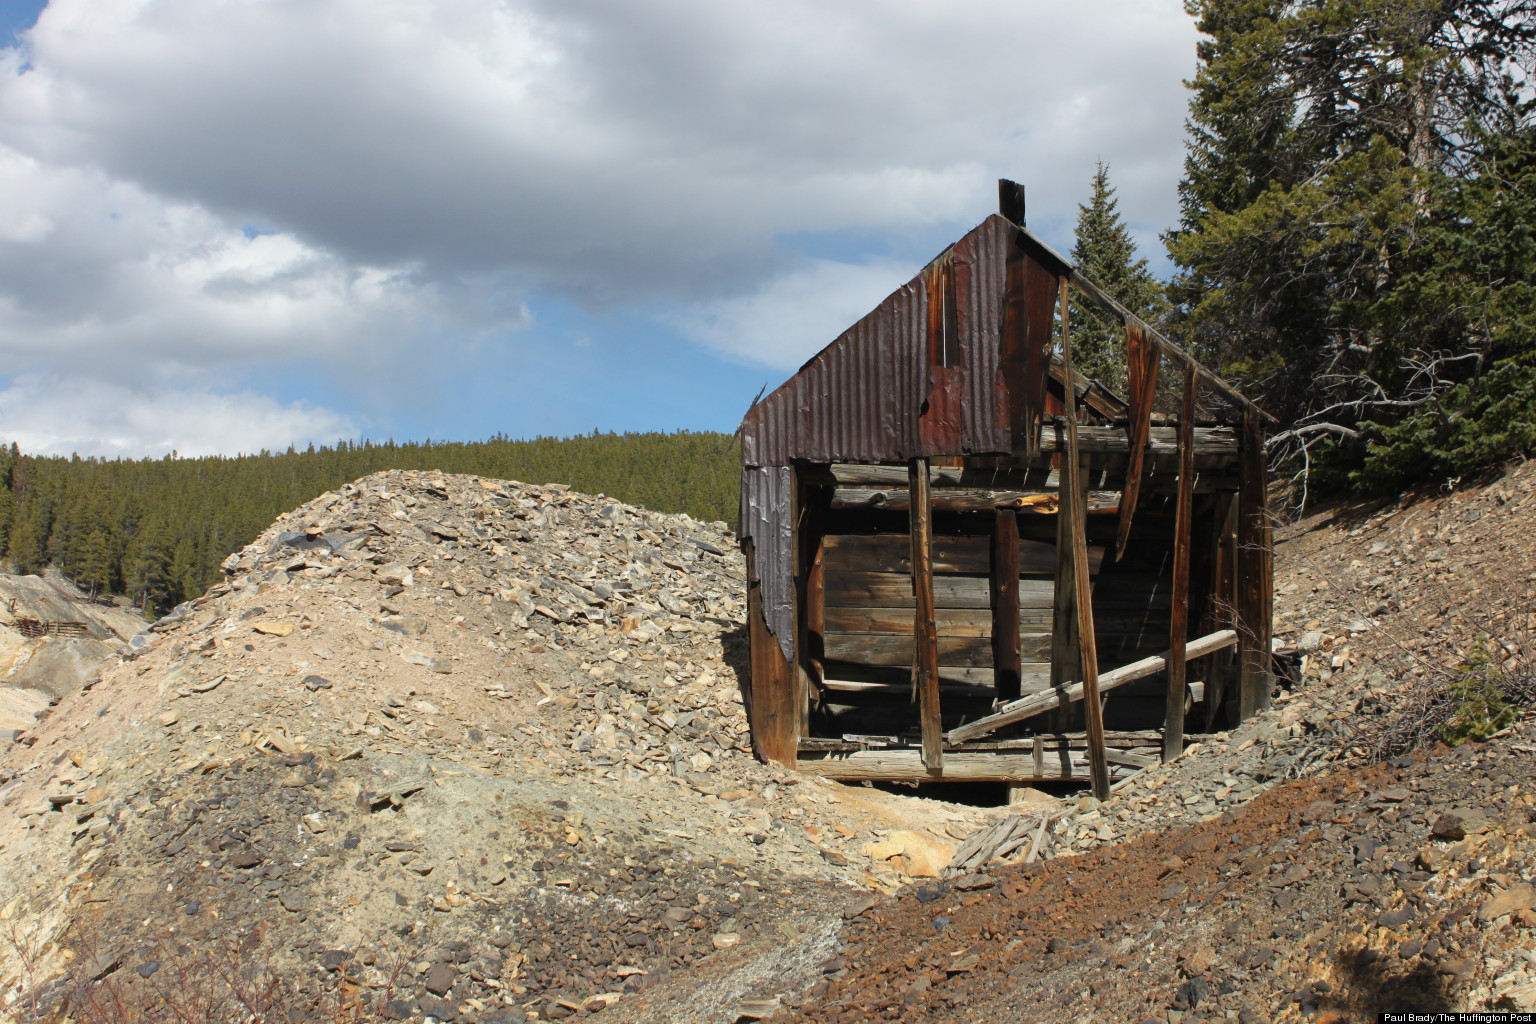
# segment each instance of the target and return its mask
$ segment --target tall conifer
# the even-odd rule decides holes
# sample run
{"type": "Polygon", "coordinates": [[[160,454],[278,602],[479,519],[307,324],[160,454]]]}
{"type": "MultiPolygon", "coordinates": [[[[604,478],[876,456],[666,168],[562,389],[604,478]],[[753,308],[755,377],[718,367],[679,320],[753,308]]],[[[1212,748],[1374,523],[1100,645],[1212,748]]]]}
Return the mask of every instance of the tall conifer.
{"type": "MultiPolygon", "coordinates": [[[[1080,205],[1072,257],[1077,268],[1143,321],[1156,321],[1162,309],[1162,288],[1148,270],[1147,260],[1136,256],[1136,246],[1120,215],[1114,187],[1109,183],[1108,166],[1101,161],[1096,165],[1089,204],[1080,205]]],[[[1074,302],[1071,313],[1074,364],[1083,373],[1118,391],[1125,377],[1123,328],[1093,307],[1074,302]]]]}

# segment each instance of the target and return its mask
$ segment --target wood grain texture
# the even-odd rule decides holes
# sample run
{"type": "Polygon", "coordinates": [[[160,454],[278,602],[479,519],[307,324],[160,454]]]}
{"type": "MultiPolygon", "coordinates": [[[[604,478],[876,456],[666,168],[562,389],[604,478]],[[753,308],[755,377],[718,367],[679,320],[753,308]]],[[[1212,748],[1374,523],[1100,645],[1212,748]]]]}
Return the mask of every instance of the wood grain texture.
{"type": "MultiPolygon", "coordinates": [[[[992,714],[950,730],[946,737],[950,743],[959,743],[985,735],[999,728],[1083,699],[1085,690],[1082,682],[1066,686],[1054,686],[1001,707],[992,714]]],[[[1160,672],[1166,668],[1168,653],[1163,652],[1105,673],[1098,680],[1101,693],[1160,672]]],[[[1224,630],[1192,641],[1186,647],[1186,659],[1202,657],[1237,644],[1237,633],[1233,630],[1224,630]]]]}
{"type": "Polygon", "coordinates": [[[912,496],[910,519],[910,559],[915,600],[913,678],[917,693],[922,734],[922,759],[925,770],[934,778],[943,774],[943,744],[939,684],[939,650],[936,630],[933,579],[931,511],[929,499],[928,459],[918,458],[912,461],[909,485],[912,496]]]}
{"type": "MultiPolygon", "coordinates": [[[[1108,764],[1105,758],[1102,710],[1099,699],[1099,676],[1084,523],[1086,516],[1085,487],[1082,481],[1082,455],[1079,444],[1075,396],[1069,395],[1065,405],[1068,445],[1064,465],[1066,500],[1072,507],[1072,527],[1070,541],[1072,552],[1074,599],[1078,630],[1084,706],[1087,725],[1092,789],[1098,800],[1107,799],[1109,794],[1108,764]]],[[[1073,365],[1071,345],[1069,287],[1065,278],[1060,286],[1061,358],[1066,379],[1073,379],[1073,365]]]]}
{"type": "Polygon", "coordinates": [[[1193,507],[1193,455],[1192,430],[1196,401],[1196,376],[1186,367],[1181,424],[1181,460],[1174,541],[1169,656],[1164,731],[1163,757],[1166,762],[1182,753],[1186,697],[1185,676],[1186,664],[1184,644],[1188,637],[1188,609],[1193,507]]]}

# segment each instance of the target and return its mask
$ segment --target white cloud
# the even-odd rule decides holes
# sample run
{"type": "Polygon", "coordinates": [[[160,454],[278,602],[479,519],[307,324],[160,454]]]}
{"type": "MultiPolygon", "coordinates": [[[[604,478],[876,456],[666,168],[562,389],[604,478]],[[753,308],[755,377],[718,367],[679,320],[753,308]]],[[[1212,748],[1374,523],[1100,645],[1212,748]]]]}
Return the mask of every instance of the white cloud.
{"type": "Polygon", "coordinates": [[[28,453],[63,455],[77,453],[126,458],[157,457],[175,450],[182,456],[281,450],[291,444],[328,443],[357,436],[357,426],[345,416],[301,402],[283,403],[250,392],[218,393],[205,390],[164,388],[139,389],[106,382],[23,375],[0,392],[0,440],[15,442],[28,453]]]}
{"type": "MultiPolygon", "coordinates": [[[[1098,158],[1110,161],[1126,219],[1145,238],[1174,218],[1185,97],[1179,81],[1192,70],[1194,31],[1178,0],[1111,0],[1091,6],[967,0],[942,6],[916,0],[674,0],[661,4],[588,0],[52,0],[20,48],[0,49],[0,366],[44,380],[206,396],[246,394],[259,379],[325,377],[327,404],[355,416],[420,389],[447,349],[529,325],[528,301],[569,298],[596,310],[672,307],[679,330],[728,357],[790,369],[911,274],[889,255],[904,239],[966,229],[994,207],[993,178],[1009,175],[1029,186],[1031,221],[1064,239],[1098,158]]],[[[130,441],[127,421],[97,432],[100,444],[154,447],[167,438],[148,430],[130,441]]],[[[310,422],[279,402],[255,419],[300,430],[310,422]]]]}
{"type": "Polygon", "coordinates": [[[795,369],[877,305],[914,274],[917,268],[888,261],[860,264],[820,260],[769,281],[761,289],[747,295],[705,303],[676,316],[673,321],[687,335],[735,359],[785,370],[795,369]]]}
{"type": "Polygon", "coordinates": [[[1184,99],[1180,78],[1190,70],[1194,31],[1175,0],[1120,0],[1091,8],[984,0],[939,6],[924,2],[787,0],[565,3],[561,0],[265,0],[54,0],[29,37],[33,70],[14,77],[0,96],[4,136],[34,156],[98,166],[148,189],[241,219],[257,214],[349,260],[376,265],[422,264],[431,272],[516,270],[579,292],[622,300],[654,290],[700,295],[762,273],[773,238],[784,233],[973,221],[991,205],[991,178],[1007,172],[1037,189],[1044,211],[1084,196],[1095,157],[1113,160],[1127,173],[1120,187],[1132,216],[1171,213],[1184,99]]]}

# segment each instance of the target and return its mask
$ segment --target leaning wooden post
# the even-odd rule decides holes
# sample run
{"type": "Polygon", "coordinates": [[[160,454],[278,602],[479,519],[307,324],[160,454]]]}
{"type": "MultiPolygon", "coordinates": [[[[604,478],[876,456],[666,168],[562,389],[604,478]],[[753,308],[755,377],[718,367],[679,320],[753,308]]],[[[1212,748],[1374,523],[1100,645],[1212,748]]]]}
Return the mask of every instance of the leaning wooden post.
{"type": "Polygon", "coordinates": [[[928,458],[914,458],[909,465],[911,570],[915,601],[913,682],[919,704],[922,739],[922,758],[925,771],[935,778],[942,776],[942,757],[943,741],[939,691],[938,650],[933,582],[931,504],[928,458]]]}
{"type": "Polygon", "coordinates": [[[1060,283],[1060,308],[1068,449],[1063,470],[1063,504],[1069,500],[1073,507],[1071,543],[1078,631],[1091,777],[1094,796],[1101,800],[1107,799],[1109,792],[1108,766],[1105,748],[1102,709],[1099,696],[1096,639],[1091,600],[1091,586],[1086,547],[1086,499],[1078,435],[1076,408],[1077,401],[1070,342],[1069,303],[1070,283],[1064,276],[1060,283]]]}
{"type": "Polygon", "coordinates": [[[1015,700],[1021,695],[1021,666],[1018,532],[1017,515],[1012,509],[995,509],[993,528],[989,579],[992,616],[992,641],[994,680],[999,699],[1015,700]]]}
{"type": "Polygon", "coordinates": [[[1238,497],[1237,608],[1237,625],[1239,633],[1239,718],[1244,721],[1268,705],[1273,682],[1271,670],[1272,604],[1272,563],[1271,530],[1267,506],[1267,463],[1263,440],[1263,426],[1257,411],[1251,407],[1244,411],[1240,453],[1242,478],[1238,497]]]}
{"type": "Polygon", "coordinates": [[[1178,437],[1179,468],[1172,581],[1167,700],[1163,741],[1163,759],[1167,761],[1177,757],[1183,749],[1186,690],[1186,643],[1188,636],[1188,607],[1194,479],[1195,474],[1193,428],[1195,409],[1196,378],[1192,368],[1185,367],[1184,390],[1178,437]]]}

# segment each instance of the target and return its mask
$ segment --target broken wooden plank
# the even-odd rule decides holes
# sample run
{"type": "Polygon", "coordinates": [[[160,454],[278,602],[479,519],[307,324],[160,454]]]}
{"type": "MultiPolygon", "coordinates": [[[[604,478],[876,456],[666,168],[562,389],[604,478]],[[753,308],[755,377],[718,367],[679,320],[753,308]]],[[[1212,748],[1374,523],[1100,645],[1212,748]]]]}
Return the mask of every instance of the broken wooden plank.
{"type": "Polygon", "coordinates": [[[1180,486],[1177,500],[1172,579],[1173,587],[1170,621],[1170,640],[1163,750],[1164,761],[1170,760],[1182,753],[1186,697],[1186,662],[1184,644],[1188,636],[1188,602],[1192,531],[1193,497],[1193,457],[1192,432],[1197,386],[1193,370],[1185,369],[1181,432],[1180,486]]]}
{"type": "MultiPolygon", "coordinates": [[[[950,730],[946,737],[949,743],[959,743],[990,733],[1001,727],[1083,699],[1084,687],[1080,682],[1067,686],[1056,686],[998,708],[993,714],[950,730]]],[[[1162,671],[1167,667],[1168,651],[1104,673],[1099,677],[1099,689],[1101,693],[1162,671]]],[[[1208,655],[1236,644],[1238,636],[1236,630],[1226,629],[1195,639],[1185,646],[1186,661],[1208,655]]]]}
{"type": "MultiPolygon", "coordinates": [[[[1070,396],[1064,404],[1068,438],[1064,469],[1065,500],[1072,506],[1072,528],[1070,540],[1072,549],[1074,600],[1080,641],[1079,650],[1087,725],[1090,742],[1089,751],[1093,793],[1099,799],[1107,799],[1109,786],[1108,768],[1104,750],[1102,708],[1099,701],[1098,667],[1085,529],[1086,489],[1081,480],[1082,456],[1079,445],[1075,396],[1070,396]]],[[[1070,331],[1069,282],[1063,278],[1060,287],[1061,359],[1067,380],[1071,380],[1073,367],[1070,331]]]]}
{"type": "Polygon", "coordinates": [[[1274,417],[1262,411],[1247,398],[1211,370],[1201,364],[1164,336],[1136,317],[1042,241],[1022,228],[1019,233],[1031,255],[1054,267],[1060,273],[1077,289],[1081,296],[1120,323],[1137,322],[1160,347],[1164,355],[1185,367],[1192,367],[1205,383],[1241,409],[1254,409],[1269,422],[1277,422],[1274,417]]]}
{"type": "Polygon", "coordinates": [[[910,519],[912,581],[915,598],[913,680],[923,736],[923,763],[926,771],[937,778],[943,772],[943,744],[939,684],[939,650],[936,630],[933,579],[931,509],[929,499],[928,460],[920,457],[912,460],[909,486],[912,496],[910,519]]]}

